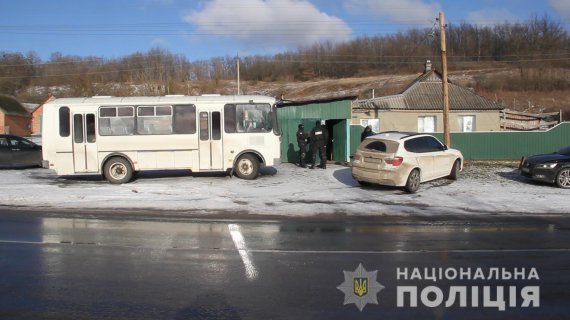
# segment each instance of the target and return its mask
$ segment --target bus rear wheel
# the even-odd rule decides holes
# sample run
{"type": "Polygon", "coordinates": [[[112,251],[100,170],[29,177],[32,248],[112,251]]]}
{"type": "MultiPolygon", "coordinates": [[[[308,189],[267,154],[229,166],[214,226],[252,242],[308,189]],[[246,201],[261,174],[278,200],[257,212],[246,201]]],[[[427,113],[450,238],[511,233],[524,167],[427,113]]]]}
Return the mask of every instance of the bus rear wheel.
{"type": "Polygon", "coordinates": [[[115,184],[120,184],[129,182],[133,176],[133,170],[131,165],[127,159],[120,157],[113,157],[106,161],[104,168],[104,176],[110,183],[115,184]]]}
{"type": "Polygon", "coordinates": [[[248,180],[252,180],[256,178],[259,172],[259,162],[256,157],[250,154],[247,154],[240,156],[236,163],[235,170],[236,175],[240,178],[248,180]]]}

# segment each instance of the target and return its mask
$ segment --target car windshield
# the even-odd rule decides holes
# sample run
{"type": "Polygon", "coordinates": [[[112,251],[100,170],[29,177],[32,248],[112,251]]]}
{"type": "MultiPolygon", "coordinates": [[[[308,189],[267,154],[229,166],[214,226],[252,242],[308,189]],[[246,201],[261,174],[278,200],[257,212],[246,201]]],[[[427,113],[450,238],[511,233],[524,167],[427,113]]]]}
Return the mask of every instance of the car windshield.
{"type": "Polygon", "coordinates": [[[559,154],[570,156],[570,146],[566,146],[568,147],[563,148],[558,151],[559,154]]]}
{"type": "Polygon", "coordinates": [[[26,139],[18,137],[14,137],[10,138],[10,145],[11,143],[12,147],[25,148],[29,149],[33,148],[35,144],[32,142],[26,139]]]}

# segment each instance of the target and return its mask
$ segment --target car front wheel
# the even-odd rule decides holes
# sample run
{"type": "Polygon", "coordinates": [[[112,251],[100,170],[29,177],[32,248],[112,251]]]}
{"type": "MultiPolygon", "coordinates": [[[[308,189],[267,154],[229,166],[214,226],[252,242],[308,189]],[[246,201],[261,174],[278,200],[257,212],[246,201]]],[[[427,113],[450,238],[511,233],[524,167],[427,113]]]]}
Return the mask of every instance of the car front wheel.
{"type": "Polygon", "coordinates": [[[453,165],[449,176],[447,177],[452,180],[457,180],[460,168],[460,160],[456,160],[453,165]]]}
{"type": "Polygon", "coordinates": [[[418,169],[415,169],[411,171],[409,175],[405,186],[405,190],[410,193],[414,193],[419,189],[420,183],[420,173],[418,169]]]}
{"type": "Polygon", "coordinates": [[[563,168],[557,173],[556,180],[556,185],[561,188],[570,188],[570,168],[563,168]]]}

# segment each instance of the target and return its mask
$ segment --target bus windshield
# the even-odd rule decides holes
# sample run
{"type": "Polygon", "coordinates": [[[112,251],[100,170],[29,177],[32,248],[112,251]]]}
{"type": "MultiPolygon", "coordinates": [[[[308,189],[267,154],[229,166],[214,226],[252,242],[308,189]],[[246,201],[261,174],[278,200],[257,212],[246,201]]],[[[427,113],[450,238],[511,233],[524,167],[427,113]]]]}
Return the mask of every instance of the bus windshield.
{"type": "Polygon", "coordinates": [[[231,133],[253,133],[270,132],[272,131],[276,134],[278,134],[277,119],[275,112],[275,107],[273,107],[269,104],[229,104],[224,107],[225,115],[225,124],[226,132],[231,133]]]}

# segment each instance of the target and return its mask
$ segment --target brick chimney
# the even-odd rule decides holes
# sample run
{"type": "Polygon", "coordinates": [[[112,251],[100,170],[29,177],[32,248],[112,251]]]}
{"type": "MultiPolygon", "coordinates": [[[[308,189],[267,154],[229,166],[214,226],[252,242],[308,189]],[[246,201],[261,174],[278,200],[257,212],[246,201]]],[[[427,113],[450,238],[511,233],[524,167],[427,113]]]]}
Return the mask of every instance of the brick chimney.
{"type": "Polygon", "coordinates": [[[424,73],[427,73],[431,71],[432,69],[432,65],[431,60],[427,60],[425,64],[425,69],[424,73]]]}

